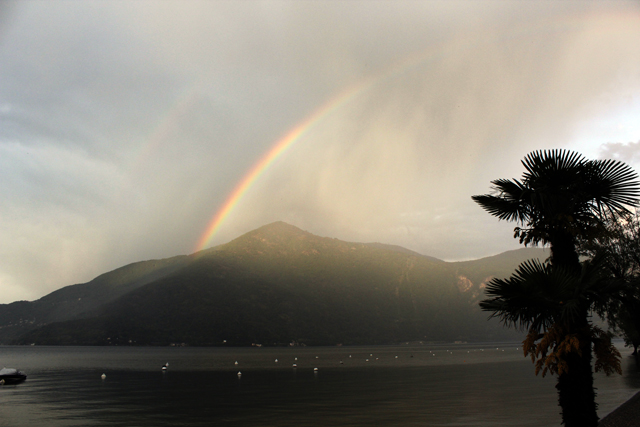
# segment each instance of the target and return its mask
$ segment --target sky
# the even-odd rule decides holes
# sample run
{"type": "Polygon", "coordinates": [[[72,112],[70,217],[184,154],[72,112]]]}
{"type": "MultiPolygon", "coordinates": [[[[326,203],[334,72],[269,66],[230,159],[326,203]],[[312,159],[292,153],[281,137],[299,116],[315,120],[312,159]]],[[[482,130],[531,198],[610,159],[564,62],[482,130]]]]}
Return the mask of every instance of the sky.
{"type": "Polygon", "coordinates": [[[471,195],[489,193],[491,179],[521,177],[521,159],[532,150],[558,148],[574,149],[589,158],[615,158],[640,171],[640,1],[242,1],[0,1],[0,303],[37,299],[64,286],[89,281],[100,274],[133,262],[185,254],[224,243],[270,222],[283,221],[315,234],[349,241],[389,243],[446,260],[476,259],[520,247],[512,235],[515,224],[498,221],[472,202],[471,195]]]}

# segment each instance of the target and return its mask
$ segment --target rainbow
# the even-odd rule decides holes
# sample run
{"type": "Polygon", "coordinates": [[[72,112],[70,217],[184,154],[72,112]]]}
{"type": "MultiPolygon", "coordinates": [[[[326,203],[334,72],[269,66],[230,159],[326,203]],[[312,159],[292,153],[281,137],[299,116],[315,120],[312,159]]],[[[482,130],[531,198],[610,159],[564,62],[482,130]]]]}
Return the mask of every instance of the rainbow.
{"type": "MultiPolygon", "coordinates": [[[[255,164],[236,186],[208,224],[204,232],[197,242],[194,252],[198,252],[206,248],[221,226],[246,193],[261,175],[280,157],[307,133],[326,117],[342,106],[380,81],[395,75],[435,57],[443,51],[442,46],[436,46],[409,56],[399,62],[394,64],[377,74],[366,78],[345,90],[322,105],[303,121],[291,130],[283,137],[275,142],[271,149],[255,164]]],[[[458,40],[455,44],[459,48],[463,44],[458,40]]]]}
{"type": "Polygon", "coordinates": [[[161,115],[155,126],[152,127],[152,131],[146,138],[145,143],[140,145],[137,152],[132,153],[129,169],[133,171],[141,169],[148,160],[152,153],[156,152],[159,148],[177,128],[181,117],[186,116],[197,100],[199,95],[199,85],[195,84],[185,91],[181,93],[173,107],[169,109],[161,115]]]}
{"type": "Polygon", "coordinates": [[[223,204],[210,221],[203,234],[198,241],[194,252],[202,251],[215,235],[224,221],[230,214],[250,188],[269,167],[317,124],[337,109],[348,102],[372,84],[374,79],[369,78],[349,88],[328,101],[276,142],[264,156],[256,162],[235,187],[223,204]]]}
{"type": "Polygon", "coordinates": [[[198,252],[206,248],[223,223],[254,183],[270,166],[322,120],[341,107],[383,79],[399,73],[418,64],[422,63],[427,59],[434,57],[436,53],[442,50],[440,46],[436,50],[432,48],[407,57],[402,61],[392,65],[382,72],[364,79],[346,89],[323,104],[304,120],[287,133],[284,137],[276,141],[270,150],[258,161],[252,167],[235,187],[208,224],[204,232],[197,242],[194,252],[198,252]]]}
{"type": "MultiPolygon", "coordinates": [[[[260,176],[279,158],[306,134],[326,117],[358,95],[380,81],[395,75],[399,75],[406,70],[449,52],[471,49],[473,45],[477,40],[477,34],[473,33],[463,35],[445,46],[441,45],[434,46],[409,56],[399,62],[392,65],[376,75],[368,77],[329,100],[275,143],[263,157],[256,162],[235,187],[210,221],[196,245],[195,252],[201,251],[208,245],[219,229],[222,224],[238,204],[243,197],[260,176]]],[[[519,28],[518,34],[527,34],[538,26],[519,28]]],[[[582,16],[576,18],[576,22],[581,22],[582,16]]],[[[564,23],[565,27],[570,27],[570,23],[564,23]]],[[[550,28],[554,27],[547,23],[550,28]]]]}

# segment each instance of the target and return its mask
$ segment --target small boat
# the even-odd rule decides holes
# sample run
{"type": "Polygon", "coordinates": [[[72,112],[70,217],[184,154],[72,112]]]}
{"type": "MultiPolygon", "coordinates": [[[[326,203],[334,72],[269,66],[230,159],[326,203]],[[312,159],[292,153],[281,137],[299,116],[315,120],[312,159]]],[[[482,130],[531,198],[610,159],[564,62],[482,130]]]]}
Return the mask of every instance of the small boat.
{"type": "Polygon", "coordinates": [[[26,380],[27,375],[16,369],[10,368],[2,368],[0,371],[0,384],[4,385],[5,384],[17,384],[22,382],[26,380]]]}

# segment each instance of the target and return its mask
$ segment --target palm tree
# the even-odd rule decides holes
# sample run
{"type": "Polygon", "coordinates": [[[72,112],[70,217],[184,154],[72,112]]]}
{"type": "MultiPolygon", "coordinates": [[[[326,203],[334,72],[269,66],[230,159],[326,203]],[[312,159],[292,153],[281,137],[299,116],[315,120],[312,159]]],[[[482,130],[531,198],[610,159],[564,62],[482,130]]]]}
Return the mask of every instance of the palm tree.
{"type": "Polygon", "coordinates": [[[521,180],[500,179],[492,181],[494,193],[471,197],[488,212],[502,220],[515,221],[526,228],[516,227],[514,236],[526,245],[549,244],[551,248],[551,264],[577,269],[580,265],[576,247],[577,239],[593,238],[602,232],[606,219],[629,213],[625,205],[636,206],[640,190],[635,171],[624,163],[612,160],[588,160],[577,153],[565,150],[546,150],[529,153],[522,162],[526,170],[521,180]]]}
{"type": "Polygon", "coordinates": [[[548,244],[552,250],[548,269],[534,264],[523,265],[510,282],[495,282],[491,290],[493,298],[483,301],[482,308],[491,311],[510,325],[529,328],[528,341],[530,350],[535,340],[541,339],[538,356],[546,355],[545,343],[556,349],[551,355],[551,372],[559,374],[557,386],[564,424],[568,427],[597,427],[597,417],[591,365],[593,341],[603,340],[603,336],[589,323],[589,313],[595,301],[607,297],[603,286],[595,287],[602,292],[593,294],[593,287],[585,285],[585,276],[578,256],[577,245],[579,241],[591,239],[603,232],[606,222],[628,213],[626,206],[637,205],[640,187],[635,171],[623,163],[612,160],[589,160],[577,153],[565,150],[533,151],[522,162],[526,170],[521,180],[500,179],[492,181],[494,193],[471,197],[487,211],[502,220],[515,221],[514,236],[526,245],[548,244]],[[515,284],[528,282],[528,292],[522,292],[515,284]]]}
{"type": "Polygon", "coordinates": [[[613,280],[603,266],[604,259],[599,257],[582,263],[580,273],[533,260],[522,263],[509,279],[494,279],[485,287],[488,298],[480,302],[481,309],[492,312],[491,317],[498,317],[508,326],[528,331],[522,347],[526,356],[530,355],[535,365],[536,376],[541,370],[543,377],[547,372],[558,375],[557,386],[564,424],[568,426],[596,426],[598,421],[591,368],[591,344],[596,355],[595,372],[602,370],[608,375],[616,372],[621,373],[620,354],[611,343],[611,335],[586,321],[585,308],[601,313],[609,307],[612,300],[620,301],[624,298],[627,281],[613,280]]]}

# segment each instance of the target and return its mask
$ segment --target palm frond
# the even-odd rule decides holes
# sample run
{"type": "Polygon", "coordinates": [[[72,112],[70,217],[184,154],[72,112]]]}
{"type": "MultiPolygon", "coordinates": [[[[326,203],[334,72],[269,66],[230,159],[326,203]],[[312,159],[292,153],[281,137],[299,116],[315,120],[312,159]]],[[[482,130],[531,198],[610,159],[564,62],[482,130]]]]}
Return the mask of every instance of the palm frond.
{"type": "Polygon", "coordinates": [[[526,171],[523,175],[523,179],[527,181],[535,181],[539,179],[545,179],[552,175],[557,175],[558,172],[572,171],[582,166],[587,160],[579,153],[567,150],[559,149],[551,150],[538,150],[528,154],[522,161],[526,171]]]}
{"type": "Polygon", "coordinates": [[[604,214],[604,211],[608,211],[612,214],[628,213],[626,206],[638,206],[638,199],[640,196],[640,183],[638,180],[638,174],[629,166],[621,162],[613,160],[596,160],[588,162],[582,181],[590,194],[588,194],[593,201],[599,213],[604,214]]]}
{"type": "Polygon", "coordinates": [[[509,279],[492,279],[484,291],[489,298],[480,302],[481,309],[493,313],[489,316],[499,318],[507,325],[523,330],[530,329],[537,331],[543,330],[558,322],[575,322],[589,307],[598,310],[605,308],[614,298],[621,298],[626,285],[622,282],[614,280],[604,271],[602,258],[584,262],[580,273],[549,264],[544,264],[537,260],[530,260],[521,264],[509,279]]]}
{"type": "Polygon", "coordinates": [[[497,217],[501,220],[514,221],[521,223],[525,223],[529,218],[530,213],[524,197],[528,189],[517,180],[498,179],[491,182],[493,185],[491,194],[472,196],[472,199],[490,214],[497,217]]]}
{"type": "Polygon", "coordinates": [[[560,273],[559,269],[554,269],[551,265],[542,263],[538,260],[530,260],[521,264],[509,279],[493,279],[487,286],[485,291],[489,298],[480,302],[480,306],[482,310],[493,312],[490,317],[497,317],[507,325],[523,330],[532,328],[536,330],[546,329],[559,319],[564,302],[570,298],[571,281],[569,276],[560,273]]]}
{"type": "Polygon", "coordinates": [[[580,154],[569,150],[556,149],[534,151],[526,156],[522,161],[525,171],[521,180],[500,179],[492,181],[492,194],[471,197],[487,211],[501,220],[514,221],[525,228],[515,228],[515,237],[520,239],[521,243],[550,243],[554,246],[552,231],[562,230],[565,236],[572,236],[577,239],[591,239],[603,232],[605,221],[628,213],[626,206],[636,206],[640,197],[640,182],[636,173],[633,169],[621,162],[612,160],[587,160],[580,154]]]}

